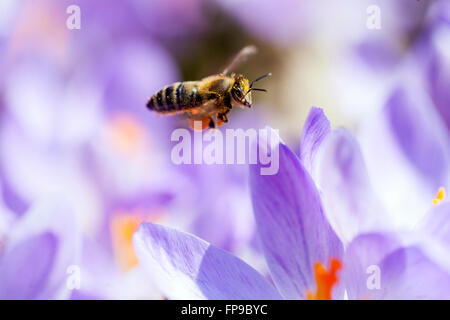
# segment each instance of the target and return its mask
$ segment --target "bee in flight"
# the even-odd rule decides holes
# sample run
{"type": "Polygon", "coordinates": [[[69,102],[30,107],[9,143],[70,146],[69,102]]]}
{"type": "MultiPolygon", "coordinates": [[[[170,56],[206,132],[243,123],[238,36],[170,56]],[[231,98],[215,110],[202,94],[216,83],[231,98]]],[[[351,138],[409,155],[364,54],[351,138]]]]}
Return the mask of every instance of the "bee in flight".
{"type": "Polygon", "coordinates": [[[266,91],[265,89],[253,88],[254,83],[272,74],[268,73],[259,77],[250,83],[246,77],[240,74],[231,73],[231,69],[244,61],[251,55],[255,54],[258,50],[253,46],[247,46],[242,49],[225,69],[219,74],[206,77],[199,81],[195,81],[177,82],[171,85],[165,87],[152,96],[147,103],[148,109],[164,115],[186,114],[190,121],[191,127],[193,127],[195,121],[201,121],[203,130],[207,127],[212,128],[216,128],[216,121],[219,126],[228,122],[228,114],[234,105],[243,108],[251,108],[252,102],[251,91],[266,91]]]}

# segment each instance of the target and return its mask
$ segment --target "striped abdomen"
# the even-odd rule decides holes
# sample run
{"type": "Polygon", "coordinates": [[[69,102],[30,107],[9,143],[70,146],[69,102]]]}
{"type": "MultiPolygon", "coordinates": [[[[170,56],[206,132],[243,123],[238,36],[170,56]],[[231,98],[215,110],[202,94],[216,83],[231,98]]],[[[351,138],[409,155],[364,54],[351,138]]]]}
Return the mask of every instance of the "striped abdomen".
{"type": "Polygon", "coordinates": [[[158,91],[147,103],[147,108],[154,111],[164,113],[171,113],[193,108],[202,105],[203,101],[202,97],[198,91],[198,81],[190,81],[186,82],[177,82],[158,91]]]}

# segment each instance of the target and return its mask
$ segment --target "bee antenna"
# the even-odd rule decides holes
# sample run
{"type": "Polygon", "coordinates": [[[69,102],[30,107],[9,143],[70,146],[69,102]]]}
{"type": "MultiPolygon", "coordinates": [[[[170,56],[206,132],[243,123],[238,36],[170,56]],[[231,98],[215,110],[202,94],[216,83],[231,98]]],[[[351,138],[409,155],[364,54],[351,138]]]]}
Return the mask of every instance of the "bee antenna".
{"type": "Polygon", "coordinates": [[[267,91],[266,89],[256,88],[250,88],[247,92],[244,97],[248,95],[248,93],[250,93],[252,91],[258,91],[267,92],[267,91]]]}
{"type": "Polygon", "coordinates": [[[266,89],[256,88],[251,88],[250,91],[258,91],[267,92],[267,90],[266,89]]]}
{"type": "Polygon", "coordinates": [[[259,77],[253,81],[251,82],[250,87],[251,89],[253,85],[253,84],[258,81],[262,80],[264,78],[272,75],[272,73],[269,73],[265,74],[259,77]]]}

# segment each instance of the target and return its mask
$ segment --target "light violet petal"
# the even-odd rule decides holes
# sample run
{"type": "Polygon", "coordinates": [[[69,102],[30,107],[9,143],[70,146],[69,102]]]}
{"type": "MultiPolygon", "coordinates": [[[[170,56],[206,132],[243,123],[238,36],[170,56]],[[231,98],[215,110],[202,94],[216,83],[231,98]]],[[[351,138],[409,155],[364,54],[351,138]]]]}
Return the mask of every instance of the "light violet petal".
{"type": "Polygon", "coordinates": [[[0,262],[0,300],[9,299],[35,299],[39,297],[41,292],[44,290],[54,266],[58,243],[57,237],[49,232],[33,236],[9,248],[2,256],[0,262]]]}
{"type": "Polygon", "coordinates": [[[134,245],[140,264],[149,271],[150,276],[165,296],[172,299],[281,299],[281,297],[273,286],[259,273],[240,259],[190,234],[184,233],[164,226],[151,223],[143,223],[134,236],[134,245]]]}
{"type": "MultiPolygon", "coordinates": [[[[375,193],[382,199],[383,205],[389,213],[389,221],[393,226],[408,229],[413,229],[429,209],[438,189],[441,185],[436,186],[430,185],[420,172],[416,168],[406,157],[404,153],[398,144],[397,139],[393,133],[388,119],[386,110],[372,115],[368,118],[362,124],[358,134],[358,140],[360,141],[369,176],[375,193]]],[[[446,183],[442,186],[446,187],[446,183]]]]}
{"type": "Polygon", "coordinates": [[[450,271],[450,256],[448,253],[448,249],[450,246],[450,202],[445,200],[442,203],[432,206],[421,221],[416,225],[415,229],[416,241],[420,244],[423,251],[436,262],[450,271]]]}
{"type": "Polygon", "coordinates": [[[363,157],[358,143],[351,133],[344,129],[332,130],[325,140],[317,156],[316,162],[317,166],[316,182],[321,192],[322,200],[328,220],[342,241],[346,244],[359,233],[381,229],[388,219],[380,201],[376,197],[371,186],[363,157]]]}
{"type": "Polygon", "coordinates": [[[448,299],[450,295],[450,275],[446,269],[429,255],[423,246],[416,245],[402,246],[398,238],[390,234],[365,234],[354,239],[347,248],[344,261],[344,280],[347,290],[350,299],[448,299]]]}
{"type": "Polygon", "coordinates": [[[382,298],[387,299],[446,299],[450,299],[450,273],[427,256],[423,250],[415,246],[398,249],[383,260],[381,264],[382,287],[380,291],[382,298]]]}
{"type": "Polygon", "coordinates": [[[379,270],[381,261],[391,252],[400,246],[400,242],[393,234],[367,233],[356,237],[348,246],[345,253],[343,270],[342,272],[349,299],[362,299],[373,298],[372,282],[373,278],[379,270]]]}
{"type": "Polygon", "coordinates": [[[2,169],[0,165],[0,198],[4,203],[6,207],[17,215],[21,215],[27,211],[29,207],[29,203],[20,197],[11,187],[5,178],[6,176],[2,173],[2,169]]]}
{"type": "MultiPolygon", "coordinates": [[[[450,83],[450,61],[449,57],[450,47],[450,24],[448,20],[443,23],[437,23],[431,29],[429,42],[425,42],[424,49],[426,54],[422,61],[429,60],[426,69],[426,73],[428,88],[429,92],[434,104],[447,126],[448,130],[450,130],[450,90],[448,90],[450,83]]],[[[442,18],[446,13],[447,15],[446,19],[448,19],[450,15],[449,5],[444,1],[440,1],[435,7],[433,12],[443,14],[442,18]],[[437,5],[443,5],[438,10],[437,5]]]]}
{"type": "MultiPolygon", "coordinates": [[[[307,290],[314,290],[315,285],[313,271],[313,266],[317,261],[327,266],[330,258],[341,258],[343,249],[340,241],[325,218],[318,192],[311,177],[301,164],[296,155],[285,145],[278,140],[278,144],[273,144],[272,149],[279,148],[279,172],[273,175],[260,175],[260,165],[250,165],[250,184],[255,217],[264,252],[273,280],[284,297],[290,299],[303,299],[307,290]]],[[[260,144],[259,148],[268,148],[260,144]]]]}
{"type": "Polygon", "coordinates": [[[7,247],[13,248],[33,237],[48,233],[52,234],[57,240],[58,244],[55,253],[52,269],[45,283],[37,294],[37,299],[60,299],[67,298],[70,293],[66,285],[68,275],[67,271],[69,267],[78,265],[79,260],[80,238],[76,221],[71,209],[62,198],[57,201],[50,199],[44,199],[37,202],[17,221],[15,225],[11,227],[11,231],[8,235],[7,240],[7,247]]]}
{"type": "MultiPolygon", "coordinates": [[[[0,125],[1,132],[0,137],[0,152],[1,156],[0,171],[8,188],[15,193],[15,198],[26,204],[32,203],[51,194],[54,199],[64,198],[71,206],[85,229],[89,232],[93,232],[93,229],[87,230],[87,228],[96,228],[100,217],[101,210],[94,186],[94,179],[83,168],[80,161],[66,161],[68,154],[46,144],[40,144],[35,141],[35,137],[25,135],[25,131],[10,119],[5,118],[0,125]]],[[[17,203],[12,207],[23,209],[17,203]]]]}
{"type": "Polygon", "coordinates": [[[436,240],[440,241],[444,246],[450,247],[450,202],[447,201],[434,206],[430,211],[429,211],[421,222],[417,227],[418,232],[422,234],[426,234],[436,240]]]}
{"type": "Polygon", "coordinates": [[[331,129],[330,123],[324,113],[322,109],[316,107],[312,107],[310,111],[302,131],[300,154],[300,159],[304,167],[311,173],[313,165],[314,158],[320,145],[321,145],[326,136],[330,133],[331,129]]]}
{"type": "Polygon", "coordinates": [[[443,130],[443,124],[436,118],[430,105],[428,109],[424,108],[426,101],[416,100],[412,100],[410,93],[407,88],[399,88],[392,93],[387,103],[385,111],[393,134],[400,148],[405,156],[414,166],[422,176],[425,181],[435,190],[446,183],[447,176],[450,168],[450,161],[449,159],[450,147],[448,132],[443,130]]]}

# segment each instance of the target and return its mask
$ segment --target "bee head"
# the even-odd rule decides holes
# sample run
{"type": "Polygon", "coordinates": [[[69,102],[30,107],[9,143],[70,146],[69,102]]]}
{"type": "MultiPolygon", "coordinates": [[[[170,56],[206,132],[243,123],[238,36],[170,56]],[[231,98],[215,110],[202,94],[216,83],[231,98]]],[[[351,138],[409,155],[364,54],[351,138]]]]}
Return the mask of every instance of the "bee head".
{"type": "Polygon", "coordinates": [[[232,88],[231,92],[233,100],[235,101],[235,103],[241,107],[251,107],[252,100],[251,99],[250,87],[249,80],[243,76],[238,74],[235,78],[232,88]]]}
{"type": "Polygon", "coordinates": [[[241,107],[246,107],[250,108],[252,103],[251,91],[266,91],[265,89],[253,88],[253,84],[258,81],[268,76],[271,76],[271,73],[269,73],[259,77],[255,80],[250,83],[248,79],[241,75],[234,76],[234,83],[232,87],[231,93],[234,101],[241,107]]]}

